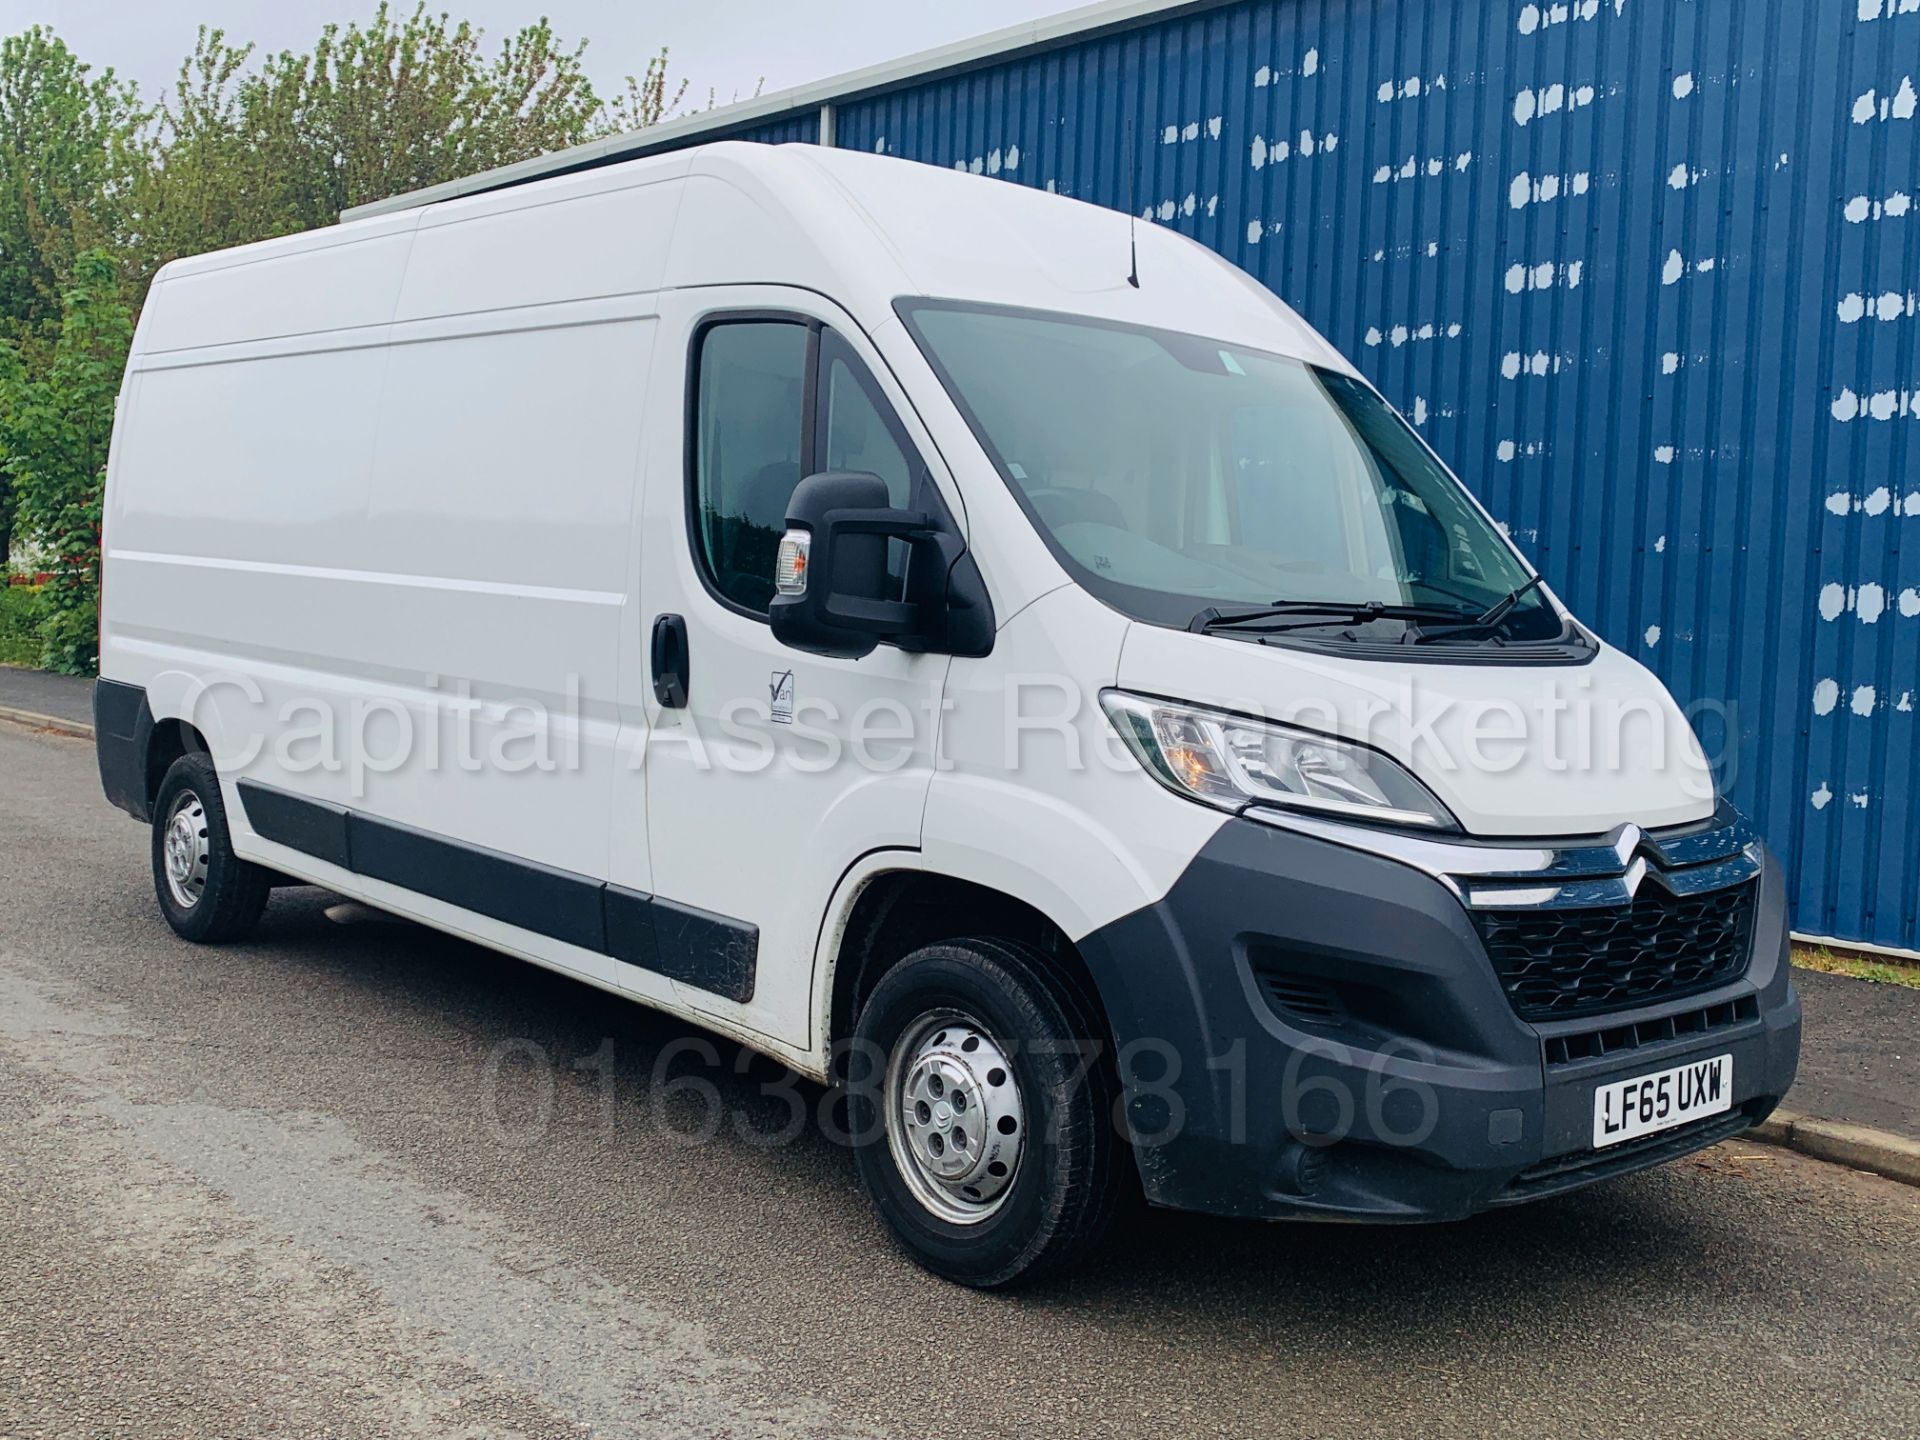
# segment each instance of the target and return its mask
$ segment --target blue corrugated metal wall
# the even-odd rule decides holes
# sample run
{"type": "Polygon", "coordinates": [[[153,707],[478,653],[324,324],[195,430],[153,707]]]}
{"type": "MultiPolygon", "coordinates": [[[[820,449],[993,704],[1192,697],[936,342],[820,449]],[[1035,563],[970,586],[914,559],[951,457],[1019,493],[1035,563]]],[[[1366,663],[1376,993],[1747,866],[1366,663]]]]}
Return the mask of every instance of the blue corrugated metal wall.
{"type": "Polygon", "coordinates": [[[1500,516],[1576,611],[1659,673],[1698,721],[1733,793],[1791,865],[1799,930],[1920,949],[1914,689],[1920,666],[1920,558],[1902,559],[1902,536],[1920,536],[1920,489],[1908,439],[1920,417],[1920,218],[1910,197],[1920,185],[1920,0],[1268,0],[1209,9],[839,106],[836,143],[982,173],[1137,212],[1196,237],[1260,277],[1360,364],[1500,516]]]}
{"type": "Polygon", "coordinates": [[[819,139],[819,111],[809,110],[804,112],[775,119],[740,131],[727,134],[725,138],[772,144],[795,143],[817,143],[819,139]]]}

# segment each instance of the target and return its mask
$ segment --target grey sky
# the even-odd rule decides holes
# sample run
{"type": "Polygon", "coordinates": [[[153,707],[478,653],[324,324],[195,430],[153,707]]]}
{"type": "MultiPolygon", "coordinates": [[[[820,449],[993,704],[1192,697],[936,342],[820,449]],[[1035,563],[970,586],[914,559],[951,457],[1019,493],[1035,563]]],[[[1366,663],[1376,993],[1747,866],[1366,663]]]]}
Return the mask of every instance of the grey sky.
{"type": "MultiPolygon", "coordinates": [[[[519,26],[546,14],[564,41],[591,40],[585,61],[597,90],[610,95],[662,45],[670,47],[672,74],[690,81],[689,98],[703,105],[710,86],[721,102],[751,95],[758,79],[771,92],[1074,7],[1080,0],[839,0],[810,4],[786,0],[711,0],[707,3],[647,3],[643,0],[430,0],[429,9],[471,19],[486,30],[490,50],[519,26]]],[[[325,22],[363,19],[374,11],[376,0],[0,0],[0,34],[12,34],[35,22],[50,24],[85,61],[135,80],[149,99],[169,88],[201,22],[227,30],[230,40],[254,40],[263,51],[307,48],[325,22]]],[[[410,10],[413,0],[393,0],[395,10],[410,10]]]]}

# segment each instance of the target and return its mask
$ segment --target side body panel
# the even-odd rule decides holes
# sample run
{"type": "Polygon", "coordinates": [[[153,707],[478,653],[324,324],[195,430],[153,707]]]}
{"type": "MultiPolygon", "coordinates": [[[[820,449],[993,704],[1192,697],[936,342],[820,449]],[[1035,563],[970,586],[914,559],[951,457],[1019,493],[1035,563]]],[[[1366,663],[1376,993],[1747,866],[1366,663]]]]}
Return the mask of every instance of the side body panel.
{"type": "MultiPolygon", "coordinates": [[[[109,498],[104,675],[143,690],[153,716],[193,723],[216,753],[242,854],[379,902],[412,891],[401,911],[439,922],[459,904],[461,932],[613,985],[631,968],[607,958],[601,892],[608,872],[624,627],[637,581],[629,541],[638,495],[641,421],[678,180],[664,171],[655,185],[592,183],[533,207],[489,197],[308,249],[279,242],[189,265],[158,284],[132,365],[109,498]],[[352,870],[314,872],[316,856],[257,833],[235,782],[244,779],[320,814],[336,811],[359,823],[352,870]],[[497,899],[507,873],[565,904],[514,908],[497,899]]],[[[628,789],[623,873],[647,879],[644,808],[628,789]]]]}
{"type": "Polygon", "coordinates": [[[924,853],[925,868],[988,886],[1032,904],[1074,939],[1161,898],[1224,820],[1224,813],[1171,797],[1127,753],[1095,700],[1101,689],[1115,683],[1128,622],[1070,584],[1040,598],[1002,626],[991,656],[954,662],[939,773],[929,798],[924,853]]]}

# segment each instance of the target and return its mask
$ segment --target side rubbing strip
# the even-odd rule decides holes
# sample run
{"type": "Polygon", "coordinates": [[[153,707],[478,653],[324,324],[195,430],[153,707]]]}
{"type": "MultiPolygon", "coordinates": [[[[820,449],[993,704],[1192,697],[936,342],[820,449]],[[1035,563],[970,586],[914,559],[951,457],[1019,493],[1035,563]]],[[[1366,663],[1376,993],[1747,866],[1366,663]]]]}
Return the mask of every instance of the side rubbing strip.
{"type": "Polygon", "coordinates": [[[753,925],[632,890],[242,779],[237,788],[249,825],[264,838],[341,867],[580,948],[591,950],[743,1004],[751,1000],[756,982],[758,931],[753,925]]]}
{"type": "Polygon", "coordinates": [[[352,869],[348,840],[347,810],[343,807],[302,797],[242,778],[237,786],[249,824],[263,838],[279,843],[345,869],[352,869]]]}
{"type": "Polygon", "coordinates": [[[654,897],[609,883],[604,888],[604,920],[608,954],[625,963],[656,972],[660,971],[653,916],[654,897]]]}
{"type": "Polygon", "coordinates": [[[349,816],[350,847],[356,873],[379,879],[468,910],[590,950],[606,953],[601,907],[602,882],[356,812],[349,816]]]}
{"type": "Polygon", "coordinates": [[[656,897],[653,902],[654,933],[659,955],[657,970],[673,979],[741,1003],[749,1002],[754,991],[757,965],[758,928],[723,916],[656,897]]]}

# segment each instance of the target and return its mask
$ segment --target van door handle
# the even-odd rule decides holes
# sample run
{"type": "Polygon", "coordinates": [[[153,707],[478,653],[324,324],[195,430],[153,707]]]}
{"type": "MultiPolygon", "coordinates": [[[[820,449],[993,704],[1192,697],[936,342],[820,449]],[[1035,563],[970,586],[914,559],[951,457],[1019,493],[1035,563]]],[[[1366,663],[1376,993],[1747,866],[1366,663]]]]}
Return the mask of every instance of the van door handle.
{"type": "Polygon", "coordinates": [[[690,680],[688,641],[685,621],[680,614],[662,614],[655,619],[651,635],[650,668],[655,699],[664,708],[685,708],[690,680]]]}

